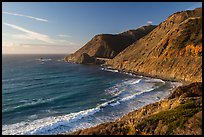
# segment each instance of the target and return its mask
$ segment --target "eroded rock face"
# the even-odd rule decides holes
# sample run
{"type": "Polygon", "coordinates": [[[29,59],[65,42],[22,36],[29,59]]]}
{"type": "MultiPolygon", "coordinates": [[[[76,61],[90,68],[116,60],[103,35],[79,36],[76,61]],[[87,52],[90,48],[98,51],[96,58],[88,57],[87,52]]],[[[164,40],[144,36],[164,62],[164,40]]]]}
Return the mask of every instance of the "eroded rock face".
{"type": "Polygon", "coordinates": [[[189,85],[178,87],[168,98],[168,99],[177,98],[175,97],[180,97],[180,96],[184,98],[187,97],[191,97],[202,96],[202,83],[200,82],[195,82],[197,83],[193,83],[189,85]]]}
{"type": "Polygon", "coordinates": [[[113,35],[114,34],[102,34],[94,36],[91,40],[80,49],[73,54],[70,55],[66,57],[65,58],[66,61],[77,62],[77,61],[83,53],[87,53],[89,56],[93,57],[108,58],[112,58],[114,57],[120,52],[133,43],[150,32],[151,31],[157,26],[154,25],[150,25],[148,26],[144,26],[139,28],[135,30],[129,30],[125,32],[113,35]]]}
{"type": "Polygon", "coordinates": [[[94,57],[90,57],[87,53],[83,53],[78,59],[79,60],[76,60],[77,63],[82,64],[90,64],[95,62],[95,58],[94,57]]]}
{"type": "Polygon", "coordinates": [[[89,128],[82,130],[77,131],[69,134],[74,135],[134,135],[132,134],[141,135],[202,135],[202,83],[193,83],[186,86],[181,86],[174,90],[172,94],[168,97],[162,101],[147,105],[139,109],[129,113],[121,118],[113,122],[110,122],[98,125],[99,126],[89,128]]]}
{"type": "Polygon", "coordinates": [[[188,11],[178,12],[174,14],[169,17],[151,32],[136,42],[129,46],[115,57],[111,60],[105,63],[113,68],[121,70],[147,74],[151,76],[157,77],[170,80],[180,80],[194,82],[198,82],[202,81],[202,7],[194,10],[188,11]]]}

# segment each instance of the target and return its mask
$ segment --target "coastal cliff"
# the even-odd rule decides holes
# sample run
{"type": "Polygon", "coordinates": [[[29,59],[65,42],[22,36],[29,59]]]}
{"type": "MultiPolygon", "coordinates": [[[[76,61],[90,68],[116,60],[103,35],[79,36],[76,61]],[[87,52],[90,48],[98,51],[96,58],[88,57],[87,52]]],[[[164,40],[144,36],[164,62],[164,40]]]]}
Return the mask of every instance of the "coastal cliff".
{"type": "Polygon", "coordinates": [[[129,113],[121,118],[113,122],[104,123],[99,125],[98,126],[76,131],[67,135],[201,135],[202,133],[202,82],[192,83],[192,84],[179,87],[174,90],[171,95],[164,99],[160,101],[143,107],[139,109],[129,113]]]}
{"type": "MultiPolygon", "coordinates": [[[[149,26],[144,26],[139,28],[135,30],[130,30],[117,34],[100,34],[95,36],[86,44],[80,49],[75,52],[75,53],[68,56],[64,58],[66,61],[83,64],[87,64],[86,61],[87,60],[81,61],[84,55],[83,56],[84,53],[88,55],[92,58],[107,58],[111,59],[116,56],[116,55],[122,51],[127,47],[139,39],[146,35],[153,30],[156,26],[154,25],[147,25],[149,26]]],[[[88,63],[90,63],[89,60],[88,63]]]]}
{"type": "Polygon", "coordinates": [[[200,82],[202,81],[202,8],[198,8],[194,10],[178,12],[168,17],[164,22],[160,23],[158,27],[142,38],[128,47],[111,60],[106,62],[106,65],[110,66],[114,69],[136,73],[141,73],[147,75],[164,79],[181,81],[200,82]]]}
{"type": "MultiPolygon", "coordinates": [[[[141,135],[202,135],[202,8],[196,8],[198,9],[179,12],[175,13],[167,18],[164,22],[160,23],[156,28],[146,35],[133,43],[118,54],[112,59],[106,60],[105,65],[110,66],[112,69],[139,74],[155,77],[167,80],[180,81],[184,81],[191,84],[186,84],[177,88],[165,99],[155,103],[150,104],[132,112],[113,122],[104,123],[97,126],[81,130],[79,130],[68,134],[75,135],[134,135],[132,134],[141,135]]],[[[95,52],[89,56],[96,56],[95,52]]],[[[109,56],[100,56],[103,57],[107,57],[112,58],[109,56]]]]}

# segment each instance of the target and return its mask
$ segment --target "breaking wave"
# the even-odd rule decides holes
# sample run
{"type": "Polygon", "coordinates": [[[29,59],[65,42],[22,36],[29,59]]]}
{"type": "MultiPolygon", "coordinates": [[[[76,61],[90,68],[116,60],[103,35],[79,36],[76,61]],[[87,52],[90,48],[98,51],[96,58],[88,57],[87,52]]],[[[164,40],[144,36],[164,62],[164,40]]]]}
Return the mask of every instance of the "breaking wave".
{"type": "MultiPolygon", "coordinates": [[[[7,135],[11,134],[12,135],[38,135],[59,134],[67,132],[72,132],[81,129],[90,127],[95,126],[101,123],[106,122],[109,120],[114,120],[119,117],[133,110],[137,107],[140,107],[147,104],[159,100],[157,99],[162,99],[167,96],[169,92],[168,90],[174,88],[181,84],[175,83],[168,83],[168,84],[164,81],[159,79],[149,78],[145,78],[141,77],[139,78],[133,78],[124,80],[118,83],[113,86],[108,88],[104,91],[108,95],[112,95],[110,99],[103,98],[99,100],[103,102],[95,107],[77,112],[64,115],[56,116],[52,116],[31,121],[26,121],[14,124],[6,125],[2,125],[2,134],[7,135]],[[135,105],[131,105],[129,104],[132,100],[136,101],[135,105]],[[166,91],[160,91],[159,88],[165,89],[166,85],[166,91]],[[146,93],[148,95],[141,96],[146,93]],[[152,99],[147,99],[147,96],[152,99]],[[103,119],[107,118],[107,120],[103,119]]],[[[27,106],[16,106],[19,107],[31,107],[39,103],[45,103],[52,100],[46,99],[48,100],[38,100],[27,104],[27,106]]],[[[38,117],[36,114],[31,117],[38,117]]],[[[111,72],[116,72],[115,70],[111,72]]]]}

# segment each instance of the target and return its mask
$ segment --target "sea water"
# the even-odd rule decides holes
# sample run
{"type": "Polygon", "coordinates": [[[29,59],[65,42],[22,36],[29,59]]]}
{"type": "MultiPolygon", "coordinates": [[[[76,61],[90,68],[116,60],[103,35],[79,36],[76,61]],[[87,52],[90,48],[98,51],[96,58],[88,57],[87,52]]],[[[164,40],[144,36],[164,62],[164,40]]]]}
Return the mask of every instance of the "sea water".
{"type": "Polygon", "coordinates": [[[122,116],[145,105],[158,101],[168,96],[172,89],[180,85],[182,83],[165,81],[160,79],[152,78],[125,73],[120,73],[119,71],[101,67],[102,66],[74,64],[66,62],[62,60],[65,55],[2,55],[2,134],[35,134],[39,135],[69,133],[77,130],[95,126],[101,123],[113,121],[122,116]]]}

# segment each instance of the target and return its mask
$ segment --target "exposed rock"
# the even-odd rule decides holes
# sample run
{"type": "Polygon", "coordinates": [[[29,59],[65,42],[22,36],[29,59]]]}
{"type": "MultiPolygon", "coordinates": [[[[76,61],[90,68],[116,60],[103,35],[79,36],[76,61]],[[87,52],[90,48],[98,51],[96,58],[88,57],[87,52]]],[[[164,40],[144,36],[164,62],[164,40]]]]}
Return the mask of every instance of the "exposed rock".
{"type": "Polygon", "coordinates": [[[106,57],[110,58],[114,57],[113,59],[106,61],[106,65],[110,65],[114,69],[156,77],[170,80],[196,82],[191,84],[178,87],[166,99],[145,106],[139,109],[129,113],[121,118],[113,122],[104,123],[97,126],[74,132],[68,134],[79,135],[130,135],[128,134],[145,135],[202,135],[202,59],[202,8],[198,8],[194,10],[178,12],[168,17],[168,19],[161,23],[155,29],[145,36],[141,38],[131,45],[126,48],[120,48],[121,52],[111,49],[106,39],[109,39],[121,42],[125,41],[112,38],[120,35],[100,35],[96,36],[86,45],[74,54],[68,57],[67,59],[74,60],[81,56],[82,51],[94,57],[106,57]],[[94,41],[98,41],[98,43],[94,43],[94,41]]]}
{"type": "Polygon", "coordinates": [[[95,62],[95,58],[94,57],[90,57],[87,53],[83,53],[76,61],[77,63],[82,64],[87,64],[94,63],[95,62]]]}
{"type": "Polygon", "coordinates": [[[202,82],[202,7],[194,10],[178,12],[168,17],[168,19],[163,22],[151,32],[134,43],[121,52],[114,58],[112,60],[105,62],[109,65],[114,69],[144,74],[155,77],[171,80],[197,82],[202,82]]]}
{"type": "Polygon", "coordinates": [[[198,83],[192,83],[192,84],[180,87],[177,88],[176,91],[171,94],[168,98],[169,99],[175,98],[176,97],[180,97],[180,96],[184,98],[185,97],[191,97],[202,96],[202,85],[201,81],[200,83],[196,82],[198,83]]]}
{"type": "Polygon", "coordinates": [[[194,83],[183,87],[182,86],[173,91],[172,95],[176,95],[178,96],[173,96],[152,104],[147,105],[139,109],[129,113],[121,118],[113,122],[104,123],[97,126],[74,132],[68,134],[75,135],[131,135],[135,134],[140,135],[175,135],[179,134],[188,135],[202,135],[202,94],[194,94],[197,93],[201,93],[202,91],[201,87],[202,83],[194,83]],[[180,92],[180,89],[187,90],[189,97],[184,97],[185,92],[180,92]],[[175,102],[179,102],[177,106],[171,107],[175,102]],[[169,107],[167,109],[163,104],[168,104],[169,107]],[[182,99],[182,102],[178,101],[182,99]]]}
{"type": "Polygon", "coordinates": [[[83,53],[87,53],[89,56],[93,57],[108,58],[112,58],[114,57],[120,52],[133,43],[153,30],[156,26],[152,25],[148,25],[150,26],[144,26],[139,28],[135,30],[129,30],[125,32],[117,34],[100,34],[95,36],[86,44],[80,49],[73,54],[70,55],[66,57],[65,58],[66,61],[69,61],[77,63],[77,61],[83,53]]]}

